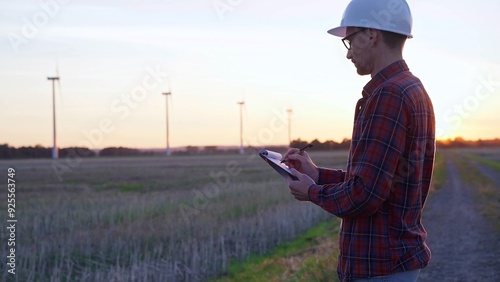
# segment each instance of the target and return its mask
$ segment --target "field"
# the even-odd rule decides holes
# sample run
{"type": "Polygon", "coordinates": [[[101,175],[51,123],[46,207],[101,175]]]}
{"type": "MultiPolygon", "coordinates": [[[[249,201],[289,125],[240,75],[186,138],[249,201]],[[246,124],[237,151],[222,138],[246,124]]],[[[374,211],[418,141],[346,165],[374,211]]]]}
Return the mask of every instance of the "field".
{"type": "MultiPolygon", "coordinates": [[[[16,182],[15,199],[16,224],[15,235],[15,256],[16,276],[9,274],[5,263],[0,267],[3,281],[16,277],[17,281],[201,281],[224,274],[232,262],[244,260],[251,255],[265,254],[277,245],[292,240],[310,228],[333,217],[313,205],[296,201],[289,193],[285,181],[255,154],[243,155],[193,156],[76,159],[0,161],[0,167],[7,179],[7,168],[16,170],[13,178],[16,182]]],[[[345,167],[346,152],[313,153],[313,157],[319,165],[345,167]]],[[[2,227],[0,234],[2,245],[0,256],[5,258],[8,254],[7,241],[10,235],[8,229],[2,227]]],[[[7,218],[7,208],[3,208],[2,218],[7,218]]],[[[7,191],[1,197],[7,203],[7,191]]]]}
{"type": "MultiPolygon", "coordinates": [[[[15,250],[16,276],[9,274],[5,262],[0,267],[2,281],[275,281],[335,281],[338,220],[312,204],[298,202],[290,195],[283,179],[255,154],[233,155],[74,159],[0,161],[0,168],[9,179],[8,168],[14,168],[16,210],[15,250]]],[[[450,149],[438,151],[431,195],[424,211],[424,224],[428,230],[433,257],[430,266],[422,271],[420,281],[434,281],[449,278],[458,279],[498,277],[500,266],[500,149],[450,149]],[[466,252],[471,263],[460,259],[466,252]]],[[[311,156],[320,166],[345,167],[347,152],[312,152],[311,156]]],[[[0,233],[0,257],[8,257],[9,229],[2,227],[0,233]]],[[[3,223],[8,216],[5,207],[1,213],[3,223]]],[[[7,203],[7,191],[1,197],[7,203]]]]}

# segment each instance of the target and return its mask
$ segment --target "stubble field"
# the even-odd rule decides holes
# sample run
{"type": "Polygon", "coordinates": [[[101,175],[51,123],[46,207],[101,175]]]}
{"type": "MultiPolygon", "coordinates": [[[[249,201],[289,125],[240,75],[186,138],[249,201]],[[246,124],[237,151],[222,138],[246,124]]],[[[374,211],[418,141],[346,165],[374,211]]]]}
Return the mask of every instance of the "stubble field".
{"type": "MultiPolygon", "coordinates": [[[[283,179],[255,154],[209,156],[110,158],[74,160],[34,160],[0,161],[0,167],[5,179],[9,178],[8,168],[14,168],[16,211],[15,249],[16,275],[8,274],[8,264],[1,263],[1,281],[211,281],[236,281],[246,280],[269,281],[335,281],[336,250],[338,221],[314,205],[295,201],[290,194],[283,179]],[[326,228],[321,222],[329,222],[326,228]]],[[[491,281],[500,274],[499,222],[500,198],[500,148],[468,149],[438,150],[433,180],[433,190],[424,209],[424,224],[429,234],[428,242],[433,254],[429,267],[423,270],[419,281],[491,281]]],[[[318,165],[344,168],[347,152],[337,152],[310,152],[318,165]]],[[[1,211],[0,256],[5,258],[10,254],[7,240],[13,236],[5,226],[8,216],[6,204],[1,211]]],[[[8,199],[6,190],[1,199],[6,203],[8,199]]]]}
{"type": "MultiPolygon", "coordinates": [[[[15,195],[16,223],[15,237],[16,275],[9,274],[5,262],[1,267],[1,280],[36,281],[201,281],[222,275],[232,261],[245,259],[251,254],[264,254],[277,245],[295,238],[306,230],[332,217],[312,204],[296,202],[289,193],[285,181],[255,154],[243,155],[191,156],[114,158],[0,161],[0,166],[6,177],[8,168],[14,168],[16,185],[15,195]]],[[[313,153],[314,160],[322,166],[345,167],[347,152],[313,153]]],[[[2,228],[0,234],[2,245],[0,257],[8,256],[7,240],[10,235],[6,228],[2,228]]],[[[2,199],[7,204],[7,193],[3,193],[2,199]]],[[[6,208],[1,217],[7,219],[6,208]]]]}

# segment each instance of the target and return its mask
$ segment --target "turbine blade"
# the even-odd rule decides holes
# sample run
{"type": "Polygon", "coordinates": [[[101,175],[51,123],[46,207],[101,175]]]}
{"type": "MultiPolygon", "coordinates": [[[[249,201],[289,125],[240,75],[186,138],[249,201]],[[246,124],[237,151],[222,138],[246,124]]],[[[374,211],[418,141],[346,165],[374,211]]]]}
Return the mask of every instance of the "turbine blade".
{"type": "Polygon", "coordinates": [[[59,71],[59,66],[57,58],[56,61],[56,77],[58,77],[57,84],[57,96],[59,101],[60,101],[61,108],[64,112],[65,111],[65,107],[64,98],[61,85],[61,79],[59,71]]]}
{"type": "Polygon", "coordinates": [[[168,91],[170,94],[168,98],[170,101],[171,108],[173,109],[173,96],[172,98],[173,94],[171,88],[171,83],[170,76],[166,79],[168,79],[168,91]]]}
{"type": "Polygon", "coordinates": [[[56,76],[59,77],[59,67],[58,60],[56,57],[55,62],[56,76]]]}
{"type": "Polygon", "coordinates": [[[242,96],[243,108],[243,113],[246,118],[247,107],[246,109],[246,107],[245,96],[246,92],[244,92],[242,96]]]}
{"type": "Polygon", "coordinates": [[[170,92],[171,90],[168,91],[171,93],[167,99],[169,99],[169,107],[172,111],[173,113],[173,99],[172,95],[173,96],[171,92],[170,92]]]}
{"type": "Polygon", "coordinates": [[[62,110],[65,111],[65,107],[63,91],[62,92],[61,82],[59,78],[57,88],[58,91],[57,91],[61,106],[62,110]]]}
{"type": "Polygon", "coordinates": [[[246,111],[246,106],[245,99],[246,91],[243,91],[242,98],[242,100],[241,100],[243,103],[243,109],[245,113],[246,111]]]}

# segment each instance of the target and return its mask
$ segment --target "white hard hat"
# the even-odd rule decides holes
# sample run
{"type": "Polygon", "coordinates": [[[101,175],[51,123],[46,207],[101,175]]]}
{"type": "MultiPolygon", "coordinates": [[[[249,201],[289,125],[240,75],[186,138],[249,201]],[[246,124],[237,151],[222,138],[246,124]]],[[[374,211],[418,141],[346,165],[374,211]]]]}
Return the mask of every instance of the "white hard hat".
{"type": "Polygon", "coordinates": [[[411,33],[413,20],[409,6],[405,0],[352,0],[345,10],[339,27],[328,30],[330,34],[341,37],[346,37],[346,27],[359,27],[370,28],[392,32],[405,35],[409,38],[413,37],[411,33]]]}

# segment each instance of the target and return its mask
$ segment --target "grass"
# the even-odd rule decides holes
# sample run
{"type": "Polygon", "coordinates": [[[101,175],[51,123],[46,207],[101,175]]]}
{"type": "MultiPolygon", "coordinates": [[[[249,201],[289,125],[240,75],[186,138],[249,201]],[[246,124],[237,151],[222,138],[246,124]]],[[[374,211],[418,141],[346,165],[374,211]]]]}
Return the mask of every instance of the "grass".
{"type": "Polygon", "coordinates": [[[113,182],[103,185],[99,186],[98,190],[114,190],[116,189],[123,192],[131,192],[135,191],[137,192],[144,191],[145,189],[143,185],[136,183],[126,183],[113,182]]]}
{"type": "MultiPolygon", "coordinates": [[[[305,231],[330,218],[325,212],[310,204],[297,202],[290,194],[283,179],[259,158],[252,155],[227,155],[223,156],[108,158],[84,159],[77,165],[56,176],[52,160],[30,160],[0,161],[0,167],[12,167],[16,169],[16,209],[18,217],[16,249],[18,281],[202,281],[226,271],[232,261],[242,261],[252,254],[262,255],[283,243],[294,239],[305,231]]],[[[322,153],[316,157],[321,166],[341,165],[346,159],[346,152],[322,153]]],[[[7,277],[6,264],[1,264],[0,280],[5,281],[7,277]]],[[[0,241],[7,242],[7,229],[1,228],[0,241]]],[[[0,256],[6,256],[6,248],[0,248],[0,256]]],[[[57,161],[65,165],[65,159],[57,161]]]]}
{"type": "Polygon", "coordinates": [[[292,242],[284,243],[280,245],[264,256],[252,256],[242,264],[234,260],[225,277],[212,280],[212,282],[253,281],[336,281],[336,270],[338,251],[337,243],[339,219],[333,219],[318,225],[310,229],[292,242]]]}
{"type": "Polygon", "coordinates": [[[465,156],[470,159],[487,166],[495,170],[496,171],[500,172],[500,162],[499,160],[495,160],[489,159],[485,156],[484,155],[470,154],[466,154],[465,156]]]}
{"type": "Polygon", "coordinates": [[[500,161],[495,161],[489,160],[484,157],[477,155],[463,154],[455,152],[452,156],[452,160],[457,166],[462,180],[469,185],[474,188],[475,199],[479,210],[492,224],[497,232],[500,232],[500,189],[499,184],[494,182],[493,180],[482,174],[480,170],[469,161],[472,160],[487,164],[492,167],[500,167],[500,161]]]}
{"type": "Polygon", "coordinates": [[[435,157],[434,168],[431,187],[431,191],[440,189],[446,180],[447,177],[446,170],[445,156],[443,152],[439,149],[436,153],[435,157]]]}

